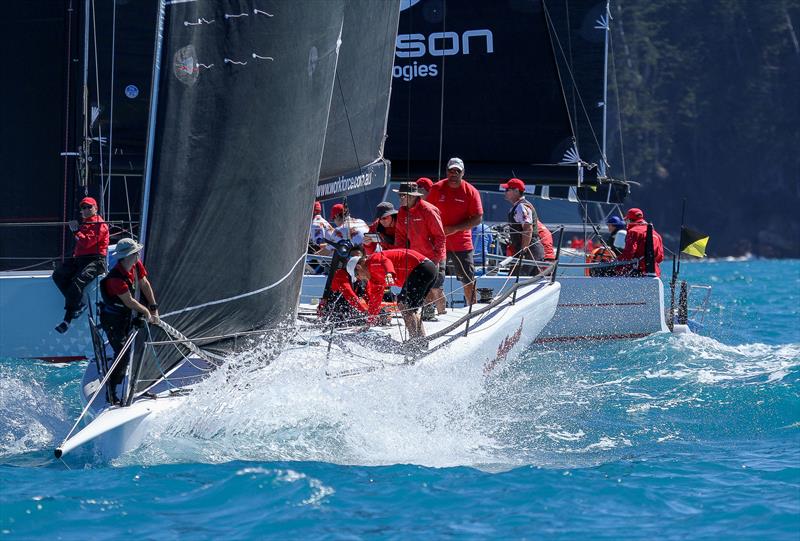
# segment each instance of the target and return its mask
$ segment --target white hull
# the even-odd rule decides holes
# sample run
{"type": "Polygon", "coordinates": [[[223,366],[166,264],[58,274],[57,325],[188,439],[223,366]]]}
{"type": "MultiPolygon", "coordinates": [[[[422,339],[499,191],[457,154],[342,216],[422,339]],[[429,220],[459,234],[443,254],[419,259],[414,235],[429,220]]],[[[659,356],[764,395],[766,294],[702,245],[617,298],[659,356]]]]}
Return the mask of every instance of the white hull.
{"type": "MultiPolygon", "coordinates": [[[[459,362],[464,374],[473,374],[479,377],[501,368],[504,363],[534,341],[555,312],[560,290],[559,283],[542,282],[519,288],[515,298],[510,297],[505,301],[473,318],[468,330],[465,323],[458,325],[429,344],[428,355],[423,355],[414,363],[459,362]]],[[[185,394],[171,394],[165,385],[160,393],[158,387],[152,390],[158,398],[140,398],[127,407],[110,407],[103,393],[94,400],[89,412],[92,419],[85,427],[62,444],[56,451],[57,456],[65,455],[76,448],[89,443],[106,459],[113,459],[140,446],[155,428],[157,419],[183,403],[187,398],[185,394]]],[[[353,370],[364,367],[363,356],[358,364],[349,363],[346,355],[339,351],[335,356],[337,361],[328,365],[330,377],[355,376],[389,366],[415,369],[404,362],[409,358],[402,352],[387,353],[372,349],[368,352],[375,361],[371,370],[353,370]]],[[[326,358],[328,332],[314,327],[301,328],[308,344],[307,355],[311,358],[326,358]]],[[[451,310],[436,322],[424,323],[429,335],[454,325],[468,311],[467,307],[451,310]]],[[[94,363],[90,363],[84,375],[82,386],[82,397],[84,404],[88,403],[98,385],[97,371],[94,363]]],[[[392,326],[378,327],[374,332],[392,340],[402,349],[401,340],[404,330],[396,317],[392,326]]],[[[184,382],[190,368],[178,367],[171,375],[184,382]]],[[[357,341],[347,343],[356,348],[361,335],[350,333],[357,341]]],[[[488,305],[474,305],[473,313],[477,312],[488,305]]],[[[200,359],[190,359],[193,364],[203,365],[200,359]]]]}

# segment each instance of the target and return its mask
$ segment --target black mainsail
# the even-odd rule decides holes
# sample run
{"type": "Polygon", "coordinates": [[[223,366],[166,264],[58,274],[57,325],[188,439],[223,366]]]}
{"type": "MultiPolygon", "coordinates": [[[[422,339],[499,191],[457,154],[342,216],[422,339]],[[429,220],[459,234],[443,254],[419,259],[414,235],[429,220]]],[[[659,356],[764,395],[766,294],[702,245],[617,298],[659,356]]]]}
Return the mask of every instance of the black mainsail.
{"type": "MultiPolygon", "coordinates": [[[[145,200],[145,261],[157,295],[163,320],[190,336],[223,335],[275,324],[294,314],[300,289],[310,210],[319,174],[344,14],[343,0],[288,1],[201,0],[196,2],[162,2],[163,39],[156,49],[157,90],[151,115],[149,188],[145,200]]],[[[182,357],[174,352],[145,350],[139,342],[136,392],[147,388],[182,357]]]]}

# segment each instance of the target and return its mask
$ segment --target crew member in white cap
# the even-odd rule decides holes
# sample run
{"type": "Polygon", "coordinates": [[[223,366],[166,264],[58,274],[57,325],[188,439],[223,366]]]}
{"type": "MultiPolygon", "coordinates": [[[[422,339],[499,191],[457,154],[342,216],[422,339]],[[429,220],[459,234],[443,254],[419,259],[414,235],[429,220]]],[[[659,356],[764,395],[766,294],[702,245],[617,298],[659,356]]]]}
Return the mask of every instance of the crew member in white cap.
{"type": "Polygon", "coordinates": [[[475,271],[473,254],[474,248],[471,235],[471,229],[482,222],[483,211],[480,195],[477,189],[464,179],[464,163],[460,158],[454,157],[447,162],[447,177],[439,181],[432,186],[426,201],[436,206],[440,212],[446,238],[446,257],[448,273],[455,274],[463,285],[467,304],[475,303],[475,271]]]}
{"type": "MultiPolygon", "coordinates": [[[[115,360],[128,338],[133,326],[143,319],[151,323],[158,322],[158,308],[152,287],[147,277],[148,273],[139,258],[143,246],[130,238],[122,238],[117,243],[115,253],[118,262],[100,283],[100,289],[103,301],[100,312],[101,325],[114,352],[115,360]],[[139,291],[143,298],[144,304],[137,299],[139,291]]],[[[116,387],[122,382],[130,356],[131,348],[119,362],[109,378],[108,384],[112,403],[119,403],[116,387]]]]}

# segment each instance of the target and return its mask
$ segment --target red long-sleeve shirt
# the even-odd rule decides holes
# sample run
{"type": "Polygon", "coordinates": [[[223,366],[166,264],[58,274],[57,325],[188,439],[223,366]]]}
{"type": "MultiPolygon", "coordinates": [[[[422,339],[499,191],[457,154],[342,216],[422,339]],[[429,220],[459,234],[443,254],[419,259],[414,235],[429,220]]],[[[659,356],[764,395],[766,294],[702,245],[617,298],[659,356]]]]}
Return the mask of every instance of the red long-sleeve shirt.
{"type": "Polygon", "coordinates": [[[76,243],[73,253],[74,257],[90,255],[95,255],[106,256],[109,243],[109,229],[102,217],[97,214],[88,218],[81,223],[78,230],[74,232],[76,243]]]}
{"type": "Polygon", "coordinates": [[[368,306],[365,300],[364,300],[358,296],[352,287],[352,284],[350,276],[345,269],[338,269],[334,274],[331,284],[331,291],[341,293],[345,300],[356,309],[363,313],[368,312],[368,306]]]}
{"type": "Polygon", "coordinates": [[[367,257],[366,264],[370,276],[367,286],[368,309],[370,315],[376,315],[380,312],[381,304],[386,286],[386,274],[392,274],[395,286],[402,287],[408,276],[414,268],[425,260],[425,256],[413,250],[397,249],[391,249],[375,253],[367,257]]]}
{"type": "MultiPolygon", "coordinates": [[[[627,228],[625,247],[619,257],[619,261],[625,261],[640,257],[639,268],[642,273],[646,272],[646,264],[644,260],[647,228],[647,223],[643,220],[638,222],[629,224],[627,228]]],[[[659,264],[664,260],[663,243],[661,236],[653,228],[653,242],[656,276],[661,276],[659,264]]]]}
{"type": "Polygon", "coordinates": [[[547,228],[541,221],[538,221],[538,235],[544,249],[544,256],[546,260],[551,260],[555,259],[553,240],[551,232],[547,228]]]}
{"type": "Polygon", "coordinates": [[[443,261],[446,256],[446,239],[439,209],[430,203],[421,199],[410,209],[402,206],[398,213],[395,228],[395,248],[401,249],[409,248],[420,253],[435,263],[443,261]]]}

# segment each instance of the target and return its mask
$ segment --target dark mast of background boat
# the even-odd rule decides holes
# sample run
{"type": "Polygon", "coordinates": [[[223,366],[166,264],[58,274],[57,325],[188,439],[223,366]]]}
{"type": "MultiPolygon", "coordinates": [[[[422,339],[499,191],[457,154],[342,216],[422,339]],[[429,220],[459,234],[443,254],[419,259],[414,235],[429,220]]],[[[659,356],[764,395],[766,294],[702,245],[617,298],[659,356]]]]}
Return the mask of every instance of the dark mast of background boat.
{"type": "MultiPolygon", "coordinates": [[[[273,324],[294,314],[299,293],[312,202],[319,172],[337,57],[337,43],[343,23],[343,1],[263,2],[255,9],[246,2],[196,2],[167,5],[155,123],[152,175],[145,241],[145,260],[166,321],[190,336],[227,334],[273,324]]],[[[163,351],[160,368],[148,353],[140,375],[139,391],[176,360],[163,351]]]]}

